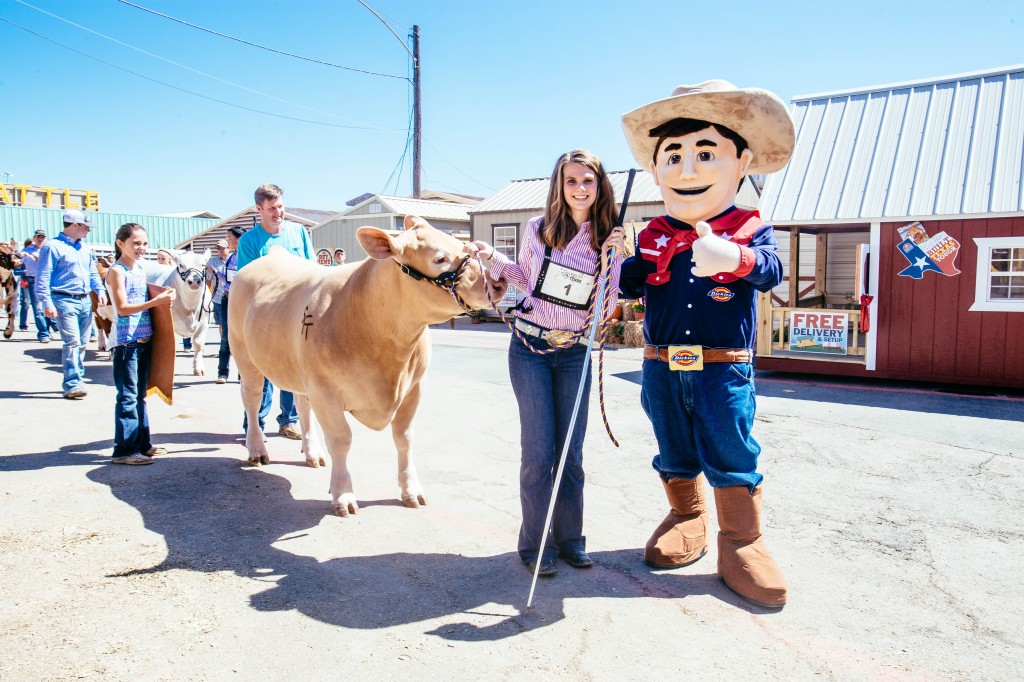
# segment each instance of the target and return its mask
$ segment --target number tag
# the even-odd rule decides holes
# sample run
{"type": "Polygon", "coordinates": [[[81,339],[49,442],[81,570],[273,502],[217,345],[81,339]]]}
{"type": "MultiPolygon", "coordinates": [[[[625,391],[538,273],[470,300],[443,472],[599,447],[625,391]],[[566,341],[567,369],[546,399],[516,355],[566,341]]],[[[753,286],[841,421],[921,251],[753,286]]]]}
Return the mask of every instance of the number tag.
{"type": "Polygon", "coordinates": [[[585,308],[594,285],[595,277],[587,273],[563,266],[549,261],[544,278],[540,285],[540,292],[547,300],[562,301],[573,307],[581,307],[585,308]]]}
{"type": "Polygon", "coordinates": [[[235,269],[227,269],[225,272],[225,277],[227,282],[232,282],[236,271],[235,269]]]}
{"type": "Polygon", "coordinates": [[[685,345],[681,346],[668,346],[668,362],[671,370],[676,371],[701,371],[703,368],[703,362],[702,347],[698,345],[685,345]]]}

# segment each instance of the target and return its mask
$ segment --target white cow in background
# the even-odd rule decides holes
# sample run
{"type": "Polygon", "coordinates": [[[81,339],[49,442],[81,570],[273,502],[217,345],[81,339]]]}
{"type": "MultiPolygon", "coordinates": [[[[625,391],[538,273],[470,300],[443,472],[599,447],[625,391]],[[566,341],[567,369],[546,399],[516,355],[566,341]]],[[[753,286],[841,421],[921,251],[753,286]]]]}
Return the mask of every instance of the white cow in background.
{"type": "Polygon", "coordinates": [[[176,297],[171,306],[171,314],[175,335],[192,339],[193,361],[193,374],[199,376],[205,375],[203,352],[212,309],[212,295],[206,284],[206,266],[211,254],[207,248],[202,255],[187,251],[173,256],[174,265],[162,265],[156,262],[146,261],[143,266],[145,270],[148,282],[175,289],[176,297]]]}

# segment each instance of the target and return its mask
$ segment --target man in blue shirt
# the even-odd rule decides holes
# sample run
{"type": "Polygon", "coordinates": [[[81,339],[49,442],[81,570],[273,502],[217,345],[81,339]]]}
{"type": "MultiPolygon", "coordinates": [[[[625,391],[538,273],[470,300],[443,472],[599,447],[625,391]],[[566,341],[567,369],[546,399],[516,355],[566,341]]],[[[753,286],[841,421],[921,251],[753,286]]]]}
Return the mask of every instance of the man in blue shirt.
{"type": "MultiPolygon", "coordinates": [[[[56,322],[45,317],[36,295],[34,286],[39,264],[39,255],[47,238],[45,231],[40,229],[35,231],[31,244],[25,247],[21,254],[24,265],[22,279],[25,284],[22,289],[25,293],[34,319],[37,333],[37,339],[42,343],[50,343],[50,331],[57,332],[58,328],[56,322]]],[[[28,306],[22,310],[22,320],[24,320],[28,306]]],[[[23,323],[22,328],[26,327],[23,323]]]]}
{"type": "Polygon", "coordinates": [[[92,313],[89,295],[90,290],[97,294],[100,306],[106,305],[106,294],[96,266],[96,260],[85,240],[91,230],[91,219],[80,210],[70,209],[63,214],[64,230],[56,238],[43,246],[38,256],[38,268],[35,284],[35,295],[46,319],[55,319],[63,341],[62,359],[63,373],[63,396],[67,399],[80,399],[87,394],[83,384],[85,372],[85,353],[92,326],[92,313]]]}
{"type": "MultiPolygon", "coordinates": [[[[302,258],[314,261],[314,251],[308,234],[302,225],[285,220],[285,210],[282,190],[274,184],[264,184],[255,191],[256,210],[261,220],[238,240],[237,260],[237,270],[241,270],[251,262],[266,255],[272,247],[279,246],[302,258]]],[[[277,419],[279,426],[279,434],[291,439],[300,440],[302,435],[296,427],[298,417],[294,402],[294,394],[281,389],[279,398],[281,411],[277,419]]],[[[265,426],[265,420],[270,411],[273,385],[265,378],[260,409],[258,414],[261,431],[265,426]]],[[[243,419],[243,429],[247,428],[247,422],[243,419]]]]}

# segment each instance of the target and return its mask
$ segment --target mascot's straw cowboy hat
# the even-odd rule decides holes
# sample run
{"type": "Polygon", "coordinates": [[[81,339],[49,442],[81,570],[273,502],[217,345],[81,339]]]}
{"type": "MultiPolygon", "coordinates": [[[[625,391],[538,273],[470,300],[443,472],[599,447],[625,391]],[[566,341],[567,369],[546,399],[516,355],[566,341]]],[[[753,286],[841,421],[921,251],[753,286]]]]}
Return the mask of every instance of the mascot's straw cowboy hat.
{"type": "Polygon", "coordinates": [[[753,88],[739,88],[725,80],[710,80],[694,85],[683,85],[676,88],[670,97],[650,103],[625,114],[621,119],[627,141],[636,160],[642,169],[648,169],[653,161],[657,138],[649,136],[651,130],[664,123],[677,118],[698,119],[725,126],[743,137],[753,153],[753,159],[746,172],[751,174],[775,172],[785,166],[791,156],[795,142],[795,127],[786,105],[778,96],[766,90],[753,88]]]}

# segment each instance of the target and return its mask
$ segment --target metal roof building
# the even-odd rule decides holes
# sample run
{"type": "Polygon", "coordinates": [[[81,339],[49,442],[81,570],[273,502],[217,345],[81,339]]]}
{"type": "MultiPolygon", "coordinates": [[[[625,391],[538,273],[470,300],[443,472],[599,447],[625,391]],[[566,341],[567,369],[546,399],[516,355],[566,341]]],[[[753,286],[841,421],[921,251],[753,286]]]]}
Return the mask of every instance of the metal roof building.
{"type": "Polygon", "coordinates": [[[1021,182],[1024,145],[1024,65],[863,89],[839,91],[793,98],[792,111],[797,126],[797,145],[788,167],[768,177],[761,206],[762,217],[776,226],[796,223],[865,222],[883,218],[918,219],[936,216],[1017,215],[1024,211],[1024,189],[1021,182]]]}
{"type": "Polygon", "coordinates": [[[762,368],[980,385],[1024,387],[1024,357],[1015,351],[1024,330],[1024,65],[793,98],[792,109],[797,131],[794,153],[788,167],[768,177],[760,204],[761,215],[795,245],[801,234],[815,236],[814,277],[800,277],[799,249],[791,249],[789,264],[783,264],[789,292],[786,300],[763,299],[759,308],[758,367],[762,368]],[[852,342],[841,358],[806,352],[784,341],[795,319],[822,319],[820,308],[846,309],[852,342]]]}
{"type": "MultiPolygon", "coordinates": [[[[193,238],[217,222],[213,219],[191,218],[94,211],[87,211],[93,225],[88,240],[93,245],[113,245],[117,229],[125,223],[138,223],[147,229],[150,250],[174,247],[193,238]]],[[[20,243],[32,236],[35,230],[43,228],[51,239],[63,230],[62,216],[64,211],[60,209],[38,208],[15,206],[0,206],[0,238],[6,241],[13,238],[20,243]]]]}
{"type": "Polygon", "coordinates": [[[323,220],[312,229],[314,248],[332,251],[337,248],[345,249],[347,262],[358,261],[368,257],[356,238],[356,228],[367,226],[390,230],[404,230],[404,218],[408,215],[416,215],[426,219],[435,228],[463,238],[469,234],[470,218],[467,211],[476,203],[476,199],[469,196],[423,190],[431,196],[443,196],[447,199],[422,199],[372,194],[363,196],[352,207],[323,220]]]}

